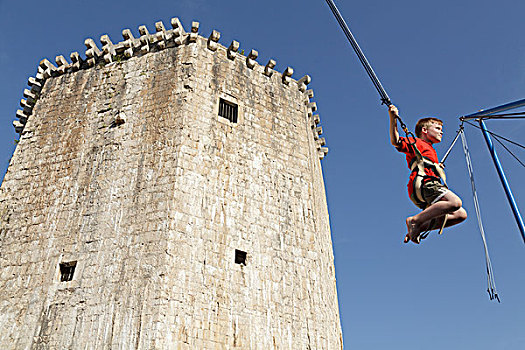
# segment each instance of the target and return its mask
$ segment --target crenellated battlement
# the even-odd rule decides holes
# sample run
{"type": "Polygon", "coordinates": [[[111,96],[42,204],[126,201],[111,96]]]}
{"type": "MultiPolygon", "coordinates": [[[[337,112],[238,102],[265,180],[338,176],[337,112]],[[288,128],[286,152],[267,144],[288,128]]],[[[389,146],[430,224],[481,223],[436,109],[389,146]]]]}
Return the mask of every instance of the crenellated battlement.
{"type": "Polygon", "coordinates": [[[199,38],[206,41],[206,48],[218,54],[226,52],[228,60],[244,60],[247,67],[252,70],[260,67],[259,71],[270,78],[275,74],[279,74],[283,85],[292,88],[296,88],[305,95],[305,102],[307,114],[317,146],[318,153],[321,159],[327,154],[328,150],[325,139],[321,137],[322,131],[319,115],[314,113],[318,110],[316,103],[311,101],[314,95],[312,90],[307,90],[307,86],[311,81],[309,74],[297,80],[292,78],[294,71],[292,67],[288,67],[281,73],[275,70],[276,61],[272,58],[263,66],[257,62],[258,51],[253,49],[245,56],[238,51],[240,46],[239,42],[233,40],[228,47],[219,44],[220,32],[213,30],[207,38],[199,35],[199,22],[193,21],[190,31],[186,32],[182,24],[178,18],[171,18],[171,29],[167,29],[162,21],[155,22],[155,33],[149,33],[147,27],[143,25],[138,28],[140,36],[135,38],[130,29],[123,29],[122,34],[123,40],[114,44],[108,35],[102,35],[100,39],[100,48],[92,38],[87,38],[84,42],[86,49],[83,57],[77,52],[72,52],[69,56],[70,62],[62,55],[57,56],[54,64],[45,58],[40,61],[35,76],[28,79],[29,89],[25,89],[23,93],[24,98],[20,102],[21,109],[17,110],[16,114],[17,120],[12,121],[16,132],[22,134],[25,125],[30,117],[44,85],[47,79],[66,74],[70,74],[80,70],[90,69],[98,65],[102,66],[174,47],[196,43],[199,38]],[[224,49],[218,51],[219,45],[224,49]]]}

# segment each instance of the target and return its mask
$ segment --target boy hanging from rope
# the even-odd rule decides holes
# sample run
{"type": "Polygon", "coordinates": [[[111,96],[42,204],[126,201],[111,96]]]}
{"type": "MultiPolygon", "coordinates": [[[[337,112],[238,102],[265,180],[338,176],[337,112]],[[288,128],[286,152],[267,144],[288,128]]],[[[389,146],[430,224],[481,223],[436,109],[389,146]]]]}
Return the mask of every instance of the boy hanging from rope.
{"type": "Polygon", "coordinates": [[[406,224],[408,232],[405,238],[405,244],[409,240],[419,245],[421,238],[425,238],[428,233],[423,233],[427,231],[452,226],[464,221],[467,217],[467,213],[462,207],[462,202],[460,198],[447,188],[446,184],[441,183],[446,181],[443,166],[438,159],[433,144],[441,142],[442,136],[442,121],[432,117],[420,119],[417,123],[415,129],[416,137],[400,137],[397,127],[397,121],[399,117],[398,109],[393,105],[389,105],[390,125],[390,137],[392,145],[400,152],[405,153],[408,166],[411,170],[408,186],[409,198],[423,211],[406,219],[406,224]]]}

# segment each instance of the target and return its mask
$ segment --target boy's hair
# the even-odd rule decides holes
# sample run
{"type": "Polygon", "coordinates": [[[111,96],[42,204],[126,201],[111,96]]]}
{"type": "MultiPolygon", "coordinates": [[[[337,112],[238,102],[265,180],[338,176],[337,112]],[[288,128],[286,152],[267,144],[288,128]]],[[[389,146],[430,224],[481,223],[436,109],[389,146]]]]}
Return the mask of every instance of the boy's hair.
{"type": "Polygon", "coordinates": [[[436,123],[442,125],[443,125],[443,121],[435,117],[426,117],[421,119],[416,123],[415,130],[416,137],[420,138],[421,136],[422,129],[423,127],[428,128],[432,123],[436,123]]]}

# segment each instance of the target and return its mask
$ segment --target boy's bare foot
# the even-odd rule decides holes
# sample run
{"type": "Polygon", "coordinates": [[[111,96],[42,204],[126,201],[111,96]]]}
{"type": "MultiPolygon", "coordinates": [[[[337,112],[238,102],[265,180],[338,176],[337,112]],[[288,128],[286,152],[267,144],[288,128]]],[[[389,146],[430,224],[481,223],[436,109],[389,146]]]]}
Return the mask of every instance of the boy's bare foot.
{"type": "Polygon", "coordinates": [[[421,243],[420,242],[420,231],[419,226],[414,223],[413,217],[408,217],[406,220],[407,232],[408,232],[407,236],[409,237],[411,241],[417,244],[421,243]]]}

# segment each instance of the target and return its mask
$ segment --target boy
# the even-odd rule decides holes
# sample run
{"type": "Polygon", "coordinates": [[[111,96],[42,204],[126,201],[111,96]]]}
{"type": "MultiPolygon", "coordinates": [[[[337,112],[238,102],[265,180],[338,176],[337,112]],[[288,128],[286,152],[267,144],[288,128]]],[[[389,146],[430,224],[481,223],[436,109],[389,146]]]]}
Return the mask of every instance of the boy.
{"type": "Polygon", "coordinates": [[[411,171],[408,187],[410,199],[423,211],[406,219],[406,224],[408,232],[405,242],[409,239],[416,244],[420,243],[421,235],[423,231],[441,228],[446,218],[445,227],[453,226],[467,219],[467,213],[462,207],[461,199],[439,181],[444,178],[443,166],[438,159],[432,144],[441,142],[442,136],[442,121],[432,117],[420,119],[417,123],[415,129],[416,139],[400,137],[397,128],[398,109],[393,105],[389,105],[390,123],[390,137],[392,145],[400,152],[405,153],[408,165],[411,171]],[[417,151],[413,149],[417,146],[417,151]]]}

